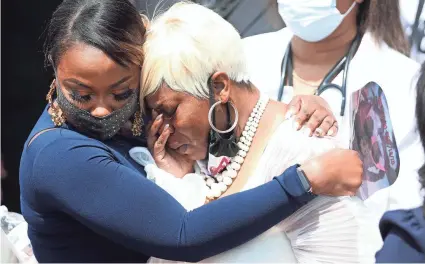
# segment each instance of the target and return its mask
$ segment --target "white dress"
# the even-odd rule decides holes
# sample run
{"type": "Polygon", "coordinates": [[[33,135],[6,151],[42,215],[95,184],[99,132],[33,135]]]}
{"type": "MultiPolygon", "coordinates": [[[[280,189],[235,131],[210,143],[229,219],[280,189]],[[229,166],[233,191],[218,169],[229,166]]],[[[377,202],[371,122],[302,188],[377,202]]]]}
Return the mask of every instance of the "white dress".
{"type": "MultiPolygon", "coordinates": [[[[320,196],[315,199],[284,220],[261,235],[242,245],[226,252],[201,261],[210,263],[217,262],[243,262],[324,263],[373,263],[376,250],[381,246],[382,241],[373,216],[357,197],[332,197],[320,196]]],[[[292,121],[285,121],[278,128],[271,137],[254,173],[243,188],[247,190],[256,187],[269,181],[275,176],[280,174],[287,168],[292,165],[303,161],[337,146],[334,139],[326,138],[320,139],[307,137],[301,132],[296,132],[292,127],[292,121]]],[[[149,178],[156,178],[157,183],[176,198],[185,208],[189,210],[202,205],[205,198],[202,188],[193,188],[193,186],[200,186],[204,183],[202,177],[194,173],[186,176],[195,180],[190,184],[174,184],[184,180],[175,178],[154,166],[150,165],[146,168],[149,178]],[[193,201],[197,201],[195,206],[193,201]]],[[[166,263],[173,262],[152,257],[148,262],[155,263],[166,263]]]]}

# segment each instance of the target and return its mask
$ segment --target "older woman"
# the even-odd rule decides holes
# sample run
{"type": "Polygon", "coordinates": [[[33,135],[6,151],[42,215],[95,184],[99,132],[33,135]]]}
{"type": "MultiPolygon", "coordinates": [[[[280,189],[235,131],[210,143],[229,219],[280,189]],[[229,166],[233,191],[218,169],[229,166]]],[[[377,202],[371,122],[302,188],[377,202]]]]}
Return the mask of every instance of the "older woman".
{"type": "MultiPolygon", "coordinates": [[[[242,42],[238,33],[231,25],[211,10],[195,4],[179,3],[154,20],[148,32],[144,47],[146,55],[142,72],[141,95],[143,107],[155,118],[149,131],[149,143],[156,165],[167,172],[163,172],[154,165],[148,165],[146,169],[155,182],[169,192],[178,196],[180,202],[189,210],[208,202],[214,204],[224,196],[250,189],[270,181],[289,166],[328,150],[338,151],[338,144],[331,139],[310,138],[306,135],[293,129],[291,122],[285,120],[286,105],[269,99],[250,83],[245,63],[242,42]],[[198,161],[194,169],[181,163],[177,159],[198,161]],[[172,181],[170,174],[183,179],[172,181]],[[177,188],[185,188],[182,195],[177,188]],[[169,185],[165,179],[176,183],[169,185]]],[[[313,201],[261,236],[238,248],[205,260],[209,262],[293,262],[297,260],[301,262],[323,261],[328,262],[352,262],[373,261],[378,229],[367,225],[368,215],[361,201],[353,197],[334,198],[320,196],[313,201]]],[[[322,194],[315,186],[316,182],[301,176],[302,183],[315,194],[322,194]]],[[[302,165],[297,171],[302,175],[304,169],[302,165]]]]}

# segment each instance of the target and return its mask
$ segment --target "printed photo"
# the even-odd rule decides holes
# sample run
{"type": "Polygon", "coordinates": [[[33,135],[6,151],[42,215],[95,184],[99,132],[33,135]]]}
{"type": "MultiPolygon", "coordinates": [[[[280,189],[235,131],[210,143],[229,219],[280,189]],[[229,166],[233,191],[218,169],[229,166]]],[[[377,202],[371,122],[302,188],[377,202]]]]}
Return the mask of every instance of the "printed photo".
{"type": "Polygon", "coordinates": [[[386,188],[395,182],[399,173],[400,161],[387,101],[384,92],[378,84],[371,82],[361,89],[353,93],[351,108],[352,134],[350,143],[352,149],[357,151],[360,155],[363,162],[364,173],[362,186],[359,188],[358,196],[364,200],[380,189],[386,188]]]}

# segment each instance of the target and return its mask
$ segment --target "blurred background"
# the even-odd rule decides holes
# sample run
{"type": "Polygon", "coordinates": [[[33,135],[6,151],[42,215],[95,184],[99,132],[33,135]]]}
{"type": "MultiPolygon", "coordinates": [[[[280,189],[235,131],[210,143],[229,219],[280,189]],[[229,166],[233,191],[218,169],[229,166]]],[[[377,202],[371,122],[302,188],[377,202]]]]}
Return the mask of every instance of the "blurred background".
{"type": "MultiPolygon", "coordinates": [[[[18,1],[10,0],[1,2],[1,83],[2,87],[1,92],[1,154],[2,166],[1,170],[2,186],[2,204],[6,205],[10,211],[20,212],[19,199],[19,185],[18,178],[20,157],[24,142],[38,118],[46,104],[45,99],[53,74],[51,70],[44,67],[43,45],[45,28],[51,15],[61,0],[36,0],[18,1]]],[[[214,10],[235,26],[243,37],[279,30],[285,26],[278,13],[276,0],[197,0],[196,2],[214,10]]],[[[425,43],[423,39],[424,33],[424,11],[419,7],[423,5],[425,0],[400,0],[402,11],[402,20],[405,26],[407,35],[411,39],[412,47],[412,57],[420,62],[424,60],[425,43]]],[[[131,0],[136,7],[150,18],[155,14],[165,9],[177,1],[173,0],[131,0]]]]}

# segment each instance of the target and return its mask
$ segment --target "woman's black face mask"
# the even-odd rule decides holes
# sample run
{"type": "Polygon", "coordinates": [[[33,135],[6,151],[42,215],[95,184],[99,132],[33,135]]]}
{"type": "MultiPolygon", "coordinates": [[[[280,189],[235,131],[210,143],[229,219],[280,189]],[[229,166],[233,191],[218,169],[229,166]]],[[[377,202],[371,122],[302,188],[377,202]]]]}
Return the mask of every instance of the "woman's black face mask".
{"type": "Polygon", "coordinates": [[[138,92],[136,91],[129,97],[129,101],[121,108],[112,112],[108,115],[103,117],[94,117],[91,113],[76,106],[69,101],[65,96],[57,82],[57,103],[65,116],[78,131],[91,137],[102,140],[106,140],[111,138],[119,132],[119,131],[124,125],[138,109],[138,92]]]}

